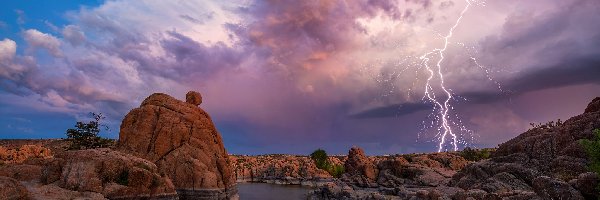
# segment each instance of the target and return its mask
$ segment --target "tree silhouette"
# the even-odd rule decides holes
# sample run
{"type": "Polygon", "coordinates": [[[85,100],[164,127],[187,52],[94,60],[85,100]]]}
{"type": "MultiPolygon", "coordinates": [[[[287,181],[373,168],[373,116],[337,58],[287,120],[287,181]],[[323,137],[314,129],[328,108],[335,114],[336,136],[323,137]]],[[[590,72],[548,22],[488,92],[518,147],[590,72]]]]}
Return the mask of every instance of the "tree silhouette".
{"type": "Polygon", "coordinates": [[[78,123],[77,121],[74,129],[67,129],[66,134],[68,140],[72,142],[69,149],[74,150],[84,149],[99,148],[103,148],[108,147],[112,145],[113,141],[109,139],[101,138],[98,134],[100,133],[101,127],[106,128],[104,129],[109,130],[108,126],[100,123],[101,120],[105,119],[102,113],[97,114],[92,112],[93,120],[86,123],[79,121],[78,123]]]}

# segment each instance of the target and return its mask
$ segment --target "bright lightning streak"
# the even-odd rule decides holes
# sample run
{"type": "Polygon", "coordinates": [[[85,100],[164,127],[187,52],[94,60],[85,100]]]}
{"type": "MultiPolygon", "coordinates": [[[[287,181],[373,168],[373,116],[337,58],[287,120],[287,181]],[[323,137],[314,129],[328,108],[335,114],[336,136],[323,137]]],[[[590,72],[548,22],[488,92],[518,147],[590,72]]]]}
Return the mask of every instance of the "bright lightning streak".
{"type": "Polygon", "coordinates": [[[451,137],[451,144],[456,152],[458,149],[458,136],[452,131],[452,127],[450,126],[449,111],[452,108],[449,101],[453,99],[452,93],[446,88],[442,71],[442,63],[444,59],[444,52],[447,50],[450,38],[452,38],[454,31],[459,25],[464,15],[472,5],[470,0],[466,0],[466,5],[456,22],[450,29],[444,38],[444,45],[442,49],[438,48],[426,53],[420,57],[422,64],[430,74],[426,82],[425,87],[424,95],[423,99],[427,98],[427,100],[434,104],[435,107],[439,108],[437,117],[442,119],[442,125],[437,129],[444,132],[440,135],[440,140],[438,148],[438,152],[441,152],[446,144],[446,138],[451,137]],[[442,101],[437,100],[431,84],[430,83],[432,79],[436,76],[436,72],[429,65],[430,57],[437,54],[440,58],[436,63],[437,70],[437,75],[440,81],[440,87],[446,98],[442,101]]]}

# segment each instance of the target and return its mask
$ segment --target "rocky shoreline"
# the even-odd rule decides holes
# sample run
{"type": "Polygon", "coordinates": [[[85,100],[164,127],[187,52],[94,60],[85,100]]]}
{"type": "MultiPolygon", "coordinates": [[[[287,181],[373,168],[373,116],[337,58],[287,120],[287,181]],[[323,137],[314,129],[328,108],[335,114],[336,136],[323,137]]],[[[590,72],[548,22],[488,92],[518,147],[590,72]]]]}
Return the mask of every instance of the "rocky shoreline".
{"type": "Polygon", "coordinates": [[[600,176],[587,168],[590,162],[581,144],[581,139],[593,139],[593,129],[600,129],[600,96],[589,104],[584,113],[563,122],[537,126],[502,144],[488,156],[475,160],[466,151],[382,156],[367,156],[360,147],[352,147],[346,156],[328,156],[328,162],[337,165],[344,165],[345,172],[339,178],[335,178],[326,171],[318,168],[313,160],[307,156],[274,154],[256,156],[228,155],[223,145],[221,138],[207,113],[197,107],[202,102],[199,94],[189,93],[185,103],[163,94],[153,94],[126,116],[121,127],[119,143],[109,148],[74,150],[65,150],[70,141],[57,139],[45,140],[0,140],[0,189],[0,199],[172,199],[238,199],[236,182],[256,182],[286,185],[299,185],[315,188],[307,195],[307,199],[453,199],[459,200],[532,199],[599,199],[600,195],[597,189],[600,182],[600,176]]]}
{"type": "MultiPolygon", "coordinates": [[[[310,187],[317,187],[333,181],[333,177],[329,173],[322,169],[318,169],[312,160],[308,156],[288,155],[279,155],[266,155],[252,156],[230,155],[230,161],[234,170],[237,183],[238,182],[254,182],[275,184],[284,185],[298,185],[310,187]]],[[[341,163],[342,161],[335,157],[328,158],[334,162],[341,163]]]]}
{"type": "Polygon", "coordinates": [[[589,171],[587,167],[590,162],[581,144],[581,139],[592,139],[594,130],[600,128],[600,97],[597,97],[589,104],[584,113],[563,122],[541,125],[531,129],[513,139],[501,144],[489,159],[470,163],[466,165],[462,162],[454,162],[459,164],[452,168],[451,162],[431,158],[422,162],[417,161],[418,165],[413,164],[414,158],[410,160],[399,157],[390,157],[384,161],[374,162],[365,158],[360,149],[350,150],[350,157],[354,154],[354,158],[348,158],[359,162],[346,162],[347,168],[351,165],[355,170],[350,171],[334,182],[318,189],[310,194],[310,199],[455,199],[459,200],[474,199],[480,200],[511,199],[600,199],[600,193],[597,188],[600,182],[600,175],[589,171]]]}

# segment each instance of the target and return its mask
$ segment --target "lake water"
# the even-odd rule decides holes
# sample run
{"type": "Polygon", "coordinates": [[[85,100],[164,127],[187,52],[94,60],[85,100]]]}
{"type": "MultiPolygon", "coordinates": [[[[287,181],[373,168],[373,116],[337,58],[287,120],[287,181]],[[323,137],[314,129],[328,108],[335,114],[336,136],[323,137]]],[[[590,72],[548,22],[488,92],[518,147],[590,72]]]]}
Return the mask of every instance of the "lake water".
{"type": "Polygon", "coordinates": [[[301,200],[306,199],[306,194],[313,189],[312,188],[293,185],[280,185],[264,183],[238,183],[237,186],[240,200],[279,200],[283,199],[290,200],[301,200]]]}

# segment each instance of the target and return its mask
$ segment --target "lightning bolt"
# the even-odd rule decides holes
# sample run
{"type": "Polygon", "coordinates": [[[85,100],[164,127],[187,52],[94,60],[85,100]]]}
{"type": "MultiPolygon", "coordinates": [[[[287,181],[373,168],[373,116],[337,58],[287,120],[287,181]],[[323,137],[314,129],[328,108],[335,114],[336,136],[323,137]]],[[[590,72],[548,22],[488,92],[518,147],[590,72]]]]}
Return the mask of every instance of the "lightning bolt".
{"type": "Polygon", "coordinates": [[[458,150],[458,145],[459,141],[458,135],[454,133],[450,124],[449,111],[452,107],[449,102],[453,99],[452,93],[446,87],[444,81],[444,75],[442,72],[442,63],[445,59],[444,54],[448,47],[450,38],[452,38],[454,31],[459,25],[464,15],[469,9],[472,4],[470,0],[466,0],[466,6],[461,12],[459,17],[443,39],[444,43],[443,48],[437,48],[430,51],[419,57],[421,63],[429,73],[429,76],[425,85],[423,101],[424,100],[431,102],[434,106],[433,112],[435,112],[437,107],[437,118],[442,120],[441,127],[438,127],[439,134],[438,132],[439,139],[438,152],[442,151],[446,145],[448,136],[451,141],[450,143],[453,147],[454,152],[458,150]],[[446,97],[442,100],[437,100],[431,80],[438,77],[439,81],[439,87],[446,97]],[[436,57],[440,58],[435,63],[436,70],[432,68],[428,63],[436,57]]]}

